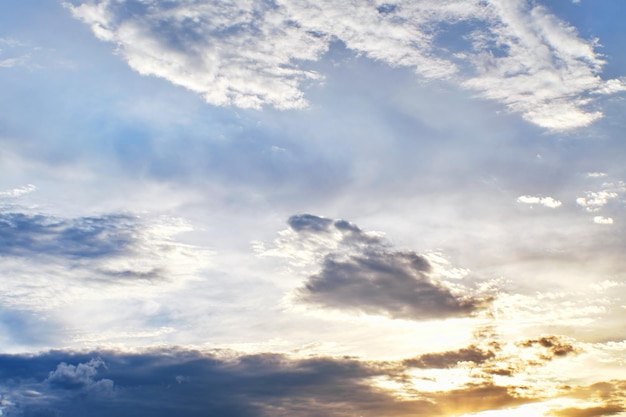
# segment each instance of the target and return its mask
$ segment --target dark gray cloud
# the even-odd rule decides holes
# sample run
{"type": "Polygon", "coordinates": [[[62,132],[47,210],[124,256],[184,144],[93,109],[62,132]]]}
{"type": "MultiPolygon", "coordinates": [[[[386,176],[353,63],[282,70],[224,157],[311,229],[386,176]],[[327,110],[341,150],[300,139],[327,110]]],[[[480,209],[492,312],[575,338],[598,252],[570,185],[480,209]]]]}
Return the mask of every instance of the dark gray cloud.
{"type": "Polygon", "coordinates": [[[346,309],[365,313],[385,315],[395,318],[405,318],[417,320],[461,316],[467,316],[481,309],[484,305],[484,301],[470,297],[460,297],[452,293],[448,288],[431,280],[427,274],[430,269],[428,261],[415,253],[407,252],[380,252],[351,257],[344,261],[337,261],[331,258],[327,258],[320,273],[310,277],[300,292],[300,300],[332,308],[346,309]]]}
{"type": "Polygon", "coordinates": [[[422,368],[451,368],[455,366],[460,362],[472,362],[476,364],[481,364],[495,357],[495,353],[490,350],[485,350],[473,345],[468,347],[453,351],[449,351],[436,353],[429,353],[421,355],[415,358],[408,359],[403,362],[404,366],[422,368]]]}
{"type": "Polygon", "coordinates": [[[373,416],[405,417],[418,415],[437,416],[457,410],[476,411],[524,403],[530,399],[513,395],[507,388],[490,384],[471,385],[448,392],[424,393],[417,399],[402,398],[371,384],[371,377],[392,377],[402,371],[402,367],[392,363],[370,362],[349,358],[316,357],[307,359],[293,359],[280,354],[226,355],[204,354],[190,350],[171,349],[132,354],[116,352],[75,353],[55,351],[35,356],[0,355],[0,392],[3,398],[2,411],[4,416],[76,416],[162,416],[183,415],[188,417],[214,415],[222,417],[284,417],[373,416]]]}
{"type": "Polygon", "coordinates": [[[311,276],[297,292],[297,299],[302,302],[310,303],[325,307],[345,310],[353,312],[417,320],[469,316],[485,308],[490,300],[471,295],[469,289],[466,294],[457,294],[434,277],[432,266],[426,257],[414,252],[393,250],[375,234],[365,232],[356,226],[344,220],[336,221],[308,214],[291,216],[288,221],[290,228],[303,236],[313,234],[338,239],[330,236],[330,232],[339,232],[339,249],[324,256],[320,272],[311,276]],[[347,257],[344,250],[350,251],[347,257]]]}
{"type": "Polygon", "coordinates": [[[112,352],[81,354],[54,352],[35,357],[0,355],[0,385],[6,399],[15,405],[5,407],[3,414],[9,416],[28,416],[43,415],[66,416],[74,415],[91,416],[136,416],[140,415],[161,416],[183,415],[188,416],[303,416],[354,415],[375,416],[386,410],[393,415],[409,415],[410,405],[423,410],[433,410],[433,405],[423,401],[396,402],[390,395],[367,385],[367,377],[383,374],[377,366],[350,359],[315,358],[302,360],[292,360],[277,354],[258,354],[226,359],[191,351],[170,350],[138,354],[123,354],[112,352]],[[96,386],[105,386],[109,391],[94,391],[96,386]]]}

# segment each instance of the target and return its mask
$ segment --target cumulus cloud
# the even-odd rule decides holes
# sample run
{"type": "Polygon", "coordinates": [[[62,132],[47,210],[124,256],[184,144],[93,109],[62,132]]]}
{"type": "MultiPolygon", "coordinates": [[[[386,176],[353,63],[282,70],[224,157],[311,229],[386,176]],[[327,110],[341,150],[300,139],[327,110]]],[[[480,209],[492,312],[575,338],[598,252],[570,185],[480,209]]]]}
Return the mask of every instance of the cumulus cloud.
{"type": "Polygon", "coordinates": [[[579,206],[584,207],[587,212],[591,213],[598,212],[612,200],[617,200],[626,193],[626,185],[622,180],[617,182],[607,182],[603,183],[601,189],[596,191],[586,191],[584,197],[577,197],[576,202],[579,206]]]}
{"type": "Polygon", "coordinates": [[[192,0],[181,3],[133,0],[129,1],[102,0],[93,2],[76,1],[67,5],[75,17],[90,25],[96,37],[116,44],[120,55],[139,73],[161,77],[203,95],[207,102],[217,105],[232,105],[245,108],[258,108],[265,104],[281,108],[301,108],[307,105],[303,92],[309,83],[320,79],[322,75],[306,69],[306,63],[321,59],[333,41],[341,41],[351,50],[392,66],[412,68],[422,79],[445,79],[477,92],[480,96],[498,101],[531,122],[548,129],[563,130],[588,125],[603,115],[589,107],[599,94],[611,94],[626,89],[621,80],[602,80],[599,75],[604,62],[594,50],[597,41],[581,39],[573,28],[553,15],[544,7],[525,0],[419,1],[401,0],[393,3],[373,2],[337,2],[329,0],[283,0],[272,2],[262,0],[205,2],[192,0]]]}
{"type": "Polygon", "coordinates": [[[295,301],[350,312],[416,320],[422,320],[469,316],[486,308],[489,303],[488,297],[480,297],[464,286],[445,281],[446,276],[435,270],[426,256],[409,251],[395,250],[383,240],[380,234],[364,231],[357,226],[344,220],[333,220],[309,214],[293,215],[288,221],[290,227],[275,244],[275,249],[263,253],[307,260],[319,268],[318,272],[309,276],[302,287],[295,291],[295,301]]]}
{"type": "Polygon", "coordinates": [[[562,202],[551,197],[543,197],[527,195],[522,196],[518,197],[517,202],[527,204],[539,204],[549,208],[557,208],[561,206],[562,202]]]}
{"type": "Polygon", "coordinates": [[[593,221],[594,223],[599,224],[609,225],[614,223],[614,222],[613,218],[600,216],[594,216],[593,221]]]}
{"type": "Polygon", "coordinates": [[[70,390],[91,391],[109,391],[113,389],[113,381],[109,379],[103,378],[97,380],[95,379],[98,373],[98,368],[107,366],[101,358],[95,358],[86,363],[80,363],[76,365],[69,364],[62,362],[58,364],[56,370],[50,372],[48,378],[43,382],[54,388],[70,390]]]}

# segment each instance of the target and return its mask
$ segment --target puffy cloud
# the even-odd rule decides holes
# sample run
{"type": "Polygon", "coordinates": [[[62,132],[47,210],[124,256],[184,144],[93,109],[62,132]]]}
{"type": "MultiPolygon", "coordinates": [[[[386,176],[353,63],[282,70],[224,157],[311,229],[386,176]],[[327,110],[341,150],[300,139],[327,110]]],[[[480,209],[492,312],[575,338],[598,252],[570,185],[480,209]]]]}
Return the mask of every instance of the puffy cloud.
{"type": "Polygon", "coordinates": [[[551,197],[541,197],[535,196],[526,195],[518,197],[517,202],[527,204],[539,204],[549,208],[556,208],[561,206],[562,202],[551,197]]]}
{"type": "Polygon", "coordinates": [[[588,191],[585,197],[580,197],[576,199],[577,204],[585,208],[589,212],[594,212],[598,211],[609,202],[609,200],[617,198],[618,194],[614,192],[606,190],[596,192],[588,191]]]}
{"type": "Polygon", "coordinates": [[[284,0],[273,2],[261,0],[203,2],[198,0],[180,2],[99,0],[67,6],[75,17],[90,25],[96,37],[116,44],[120,55],[139,73],[158,76],[201,94],[211,104],[255,108],[266,104],[281,108],[301,108],[307,105],[303,92],[310,81],[320,80],[321,75],[306,68],[307,62],[321,60],[333,41],[340,40],[351,50],[392,66],[412,68],[423,79],[445,79],[477,92],[482,97],[499,101],[531,122],[548,129],[563,130],[588,125],[602,116],[601,112],[588,109],[599,94],[611,94],[626,89],[620,80],[602,80],[599,75],[604,62],[595,52],[596,41],[580,39],[574,28],[561,21],[544,7],[525,0],[419,1],[401,0],[393,3],[284,0]]]}
{"type": "Polygon", "coordinates": [[[594,223],[599,224],[609,225],[614,223],[614,222],[613,218],[600,216],[594,216],[593,221],[594,223]]]}
{"type": "Polygon", "coordinates": [[[626,185],[622,180],[617,182],[606,182],[602,184],[602,188],[597,191],[586,191],[584,197],[577,197],[576,202],[579,206],[584,207],[587,212],[598,212],[612,200],[616,200],[626,193],[626,185]]]}
{"type": "Polygon", "coordinates": [[[309,214],[293,215],[288,221],[290,227],[275,243],[275,248],[262,253],[297,259],[302,262],[319,266],[319,270],[307,278],[303,285],[294,292],[294,301],[350,312],[416,320],[424,320],[468,316],[487,308],[490,298],[476,295],[462,284],[444,281],[448,276],[432,266],[427,257],[410,251],[395,250],[383,240],[380,234],[364,231],[357,226],[344,220],[333,220],[309,214]]]}
{"type": "Polygon", "coordinates": [[[72,390],[99,391],[105,391],[113,389],[113,382],[109,379],[102,379],[96,380],[95,377],[97,376],[99,367],[107,367],[102,359],[97,358],[85,363],[81,363],[73,365],[62,362],[58,364],[56,370],[50,372],[48,377],[44,382],[55,388],[72,390]]]}

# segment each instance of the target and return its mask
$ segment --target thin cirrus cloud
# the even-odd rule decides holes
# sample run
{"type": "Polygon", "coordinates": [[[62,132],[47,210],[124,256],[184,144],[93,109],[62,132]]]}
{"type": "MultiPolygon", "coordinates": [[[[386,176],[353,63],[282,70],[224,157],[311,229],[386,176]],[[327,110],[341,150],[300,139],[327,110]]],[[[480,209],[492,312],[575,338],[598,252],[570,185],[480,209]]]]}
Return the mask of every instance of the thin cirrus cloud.
{"type": "Polygon", "coordinates": [[[130,66],[141,74],[161,77],[202,95],[209,104],[256,108],[268,105],[281,109],[298,109],[308,106],[305,91],[311,83],[319,83],[324,76],[306,66],[322,58],[336,40],[343,42],[350,50],[394,67],[411,68],[424,80],[447,80],[475,92],[482,97],[498,101],[530,122],[553,131],[566,130],[589,125],[602,116],[602,111],[593,108],[593,103],[599,96],[623,91],[626,87],[619,79],[602,80],[600,74],[604,61],[595,51],[596,41],[580,38],[574,28],[559,20],[544,7],[525,0],[428,1],[383,3],[288,0],[269,2],[263,0],[202,2],[197,0],[180,3],[149,1],[125,1],[102,0],[98,2],[67,4],[73,15],[90,26],[97,38],[116,44],[118,53],[130,66]]]}
{"type": "Polygon", "coordinates": [[[297,253],[306,258],[301,252],[311,251],[315,256],[311,258],[320,268],[319,272],[310,275],[294,294],[294,301],[352,313],[374,315],[414,320],[429,320],[456,317],[468,317],[488,308],[490,297],[476,294],[469,288],[457,283],[446,282],[445,277],[436,272],[427,257],[411,251],[396,250],[383,241],[380,235],[362,230],[357,226],[344,220],[334,220],[309,214],[291,216],[288,221],[290,228],[287,240],[275,242],[279,252],[288,257],[298,257],[297,253]]]}

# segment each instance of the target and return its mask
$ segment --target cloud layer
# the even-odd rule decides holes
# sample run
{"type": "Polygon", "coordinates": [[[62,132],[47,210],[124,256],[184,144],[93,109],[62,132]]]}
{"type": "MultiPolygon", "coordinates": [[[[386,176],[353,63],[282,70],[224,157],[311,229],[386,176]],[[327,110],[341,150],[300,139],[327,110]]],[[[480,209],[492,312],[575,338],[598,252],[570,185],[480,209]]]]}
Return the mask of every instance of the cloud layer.
{"type": "Polygon", "coordinates": [[[369,417],[384,415],[392,417],[456,415],[536,404],[544,412],[570,417],[585,415],[612,415],[625,409],[624,389],[626,382],[622,380],[601,380],[589,385],[580,384],[562,385],[568,379],[547,382],[531,390],[515,377],[526,373],[525,366],[531,366],[534,373],[553,361],[551,357],[529,357],[523,352],[537,345],[564,361],[571,351],[557,336],[517,342],[514,352],[507,352],[506,347],[491,341],[491,350],[473,345],[457,351],[424,354],[417,358],[396,362],[367,361],[354,358],[315,357],[299,358],[279,354],[263,353],[246,355],[231,351],[200,352],[181,348],[157,349],[134,353],[114,351],[84,352],[55,351],[32,356],[0,355],[0,387],[2,415],[13,417],[82,415],[87,417],[113,415],[124,417],[140,415],[163,416],[180,415],[191,416],[217,415],[224,416],[280,416],[310,417],[359,415],[369,417]],[[450,389],[430,390],[424,386],[423,372],[432,372],[433,368],[439,368],[436,378],[447,379],[446,375],[459,378],[450,389]],[[511,366],[508,374],[496,373],[493,369],[507,362],[511,366]]]}
{"type": "Polygon", "coordinates": [[[422,79],[445,79],[476,92],[483,97],[498,101],[531,122],[548,129],[563,130],[589,125],[603,114],[589,106],[600,94],[611,94],[626,89],[620,80],[602,80],[599,75],[604,62],[594,49],[598,41],[581,39],[573,28],[550,13],[548,9],[525,0],[419,1],[337,3],[332,1],[284,0],[273,2],[262,0],[204,2],[196,0],[181,2],[99,0],[67,6],[75,17],[90,25],[96,37],[116,44],[120,55],[139,73],[161,77],[200,94],[211,104],[254,108],[269,105],[282,109],[306,107],[304,92],[311,81],[319,82],[323,75],[311,70],[309,63],[320,60],[335,41],[343,42],[349,49],[394,67],[412,68],[422,79]]]}

